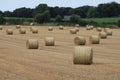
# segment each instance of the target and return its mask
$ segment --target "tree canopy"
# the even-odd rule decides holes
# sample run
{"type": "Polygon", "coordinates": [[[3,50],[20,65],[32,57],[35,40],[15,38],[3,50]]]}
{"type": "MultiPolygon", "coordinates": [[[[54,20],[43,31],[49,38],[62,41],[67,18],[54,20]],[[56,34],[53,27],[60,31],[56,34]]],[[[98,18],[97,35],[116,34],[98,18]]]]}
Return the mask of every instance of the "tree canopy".
{"type": "Polygon", "coordinates": [[[5,22],[5,20],[2,14],[0,14],[0,24],[4,24],[5,22]]]}
{"type": "Polygon", "coordinates": [[[46,12],[44,11],[49,11],[50,14],[52,18],[56,18],[57,15],[60,15],[62,18],[67,15],[68,16],[72,15],[73,14],[78,15],[82,18],[94,18],[99,17],[97,18],[108,17],[116,17],[120,16],[120,4],[115,2],[112,2],[110,3],[99,4],[97,7],[91,6],[83,6],[75,8],[67,7],[57,7],[59,6],[54,7],[50,7],[46,4],[40,4],[33,9],[23,7],[21,8],[16,9],[12,12],[8,11],[2,12],[0,10],[0,13],[4,14],[4,16],[11,17],[18,17],[31,18],[36,17],[34,16],[38,14],[41,13],[39,14],[46,12]]]}
{"type": "Polygon", "coordinates": [[[36,22],[41,23],[45,23],[50,21],[50,14],[48,10],[47,9],[44,13],[40,13],[36,14],[35,19],[36,22]]]}

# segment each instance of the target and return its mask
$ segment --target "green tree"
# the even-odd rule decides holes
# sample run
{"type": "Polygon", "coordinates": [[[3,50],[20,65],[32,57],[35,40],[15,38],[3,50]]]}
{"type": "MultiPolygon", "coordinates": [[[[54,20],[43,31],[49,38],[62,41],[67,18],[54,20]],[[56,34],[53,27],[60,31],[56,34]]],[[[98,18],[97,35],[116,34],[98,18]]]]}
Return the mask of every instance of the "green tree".
{"type": "Polygon", "coordinates": [[[73,14],[72,16],[71,14],[70,21],[74,23],[79,23],[80,17],[80,16],[73,14]]]}
{"type": "Polygon", "coordinates": [[[90,7],[88,11],[87,12],[87,18],[91,18],[96,17],[96,8],[94,7],[90,7]]]}
{"type": "Polygon", "coordinates": [[[72,8],[66,7],[54,7],[54,12],[53,12],[56,18],[57,15],[59,15],[63,18],[65,15],[69,15],[68,12],[69,14],[69,10],[72,8]]]}
{"type": "Polygon", "coordinates": [[[56,18],[55,22],[56,21],[57,22],[61,22],[62,21],[62,17],[59,15],[57,15],[56,18]]]}
{"type": "Polygon", "coordinates": [[[83,20],[79,20],[79,25],[84,26],[86,26],[88,23],[87,22],[83,20]]]}
{"type": "Polygon", "coordinates": [[[112,3],[100,4],[98,5],[97,9],[98,17],[117,17],[120,13],[120,4],[119,4],[115,2],[110,2],[112,3]]]}
{"type": "Polygon", "coordinates": [[[12,12],[8,11],[5,11],[4,14],[5,17],[12,17],[12,12]]]}
{"type": "Polygon", "coordinates": [[[2,10],[1,12],[0,10],[0,14],[3,14],[2,10]]]}
{"type": "Polygon", "coordinates": [[[45,12],[40,14],[40,13],[35,16],[35,21],[39,23],[45,23],[50,21],[50,15],[49,11],[45,11],[45,12]]]}
{"type": "Polygon", "coordinates": [[[56,16],[56,14],[54,10],[54,7],[49,7],[49,10],[52,18],[55,18],[56,16]]]}
{"type": "Polygon", "coordinates": [[[5,22],[5,20],[2,14],[0,14],[0,24],[4,24],[5,22]]]}
{"type": "Polygon", "coordinates": [[[43,15],[39,13],[39,15],[38,13],[35,17],[35,21],[38,23],[43,23],[43,15]]]}
{"type": "Polygon", "coordinates": [[[39,4],[35,9],[33,15],[34,13],[34,16],[40,13],[40,14],[46,12],[44,11],[49,11],[49,9],[47,5],[48,4],[39,4]]]}
{"type": "Polygon", "coordinates": [[[29,8],[21,7],[23,8],[19,8],[13,11],[13,17],[19,17],[28,18],[32,18],[33,17],[32,13],[33,15],[33,10],[29,8]]]}
{"type": "Polygon", "coordinates": [[[49,22],[51,17],[50,14],[50,12],[48,10],[43,13],[44,18],[44,22],[49,22]]]}
{"type": "Polygon", "coordinates": [[[117,25],[119,28],[120,26],[120,20],[118,20],[117,25]]]}
{"type": "Polygon", "coordinates": [[[71,14],[69,15],[75,14],[75,9],[70,9],[68,13],[71,14]]]}

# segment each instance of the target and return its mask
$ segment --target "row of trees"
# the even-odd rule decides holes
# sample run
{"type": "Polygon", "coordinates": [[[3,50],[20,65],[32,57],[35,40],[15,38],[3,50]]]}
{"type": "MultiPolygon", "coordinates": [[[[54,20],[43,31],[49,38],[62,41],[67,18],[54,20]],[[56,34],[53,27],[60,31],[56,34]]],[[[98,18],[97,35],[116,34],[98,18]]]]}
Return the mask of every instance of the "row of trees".
{"type": "Polygon", "coordinates": [[[41,4],[36,7],[37,8],[32,9],[23,7],[24,8],[19,8],[15,10],[12,12],[8,11],[2,12],[0,10],[0,13],[7,17],[21,17],[28,18],[32,18],[36,16],[36,14],[41,14],[42,12],[42,15],[45,11],[49,12],[50,17],[53,18],[54,18],[59,15],[60,16],[63,18],[65,15],[70,15],[75,14],[81,17],[82,18],[88,18],[101,17],[99,18],[104,17],[116,17],[120,16],[120,4],[115,2],[111,2],[111,3],[100,4],[96,7],[92,6],[84,6],[76,8],[66,7],[48,7],[47,4],[41,4]]]}
{"type": "MultiPolygon", "coordinates": [[[[92,23],[93,24],[97,24],[96,22],[92,21],[89,22],[83,21],[79,18],[94,18],[99,17],[97,18],[108,17],[120,17],[120,4],[115,2],[110,2],[112,3],[100,4],[96,7],[92,6],[84,6],[76,8],[64,7],[50,7],[46,5],[48,4],[41,4],[39,5],[35,8],[34,9],[28,8],[22,7],[24,8],[19,8],[13,11],[14,12],[6,11],[4,12],[0,11],[0,24],[3,23],[5,23],[5,20],[3,16],[7,17],[11,17],[26,18],[34,18],[35,21],[39,23],[45,23],[50,21],[59,23],[61,22],[65,22],[77,24],[84,25],[92,23]],[[65,15],[70,16],[70,20],[66,21],[62,18],[65,16],[67,16],[65,15]]],[[[16,24],[19,20],[19,18],[17,22],[16,20],[11,20],[14,22],[16,21],[16,24]]],[[[118,21],[118,25],[120,25],[120,21],[118,21]]],[[[7,20],[6,22],[10,22],[11,24],[11,22],[7,20]]],[[[23,22],[27,20],[21,20],[23,22]]]]}

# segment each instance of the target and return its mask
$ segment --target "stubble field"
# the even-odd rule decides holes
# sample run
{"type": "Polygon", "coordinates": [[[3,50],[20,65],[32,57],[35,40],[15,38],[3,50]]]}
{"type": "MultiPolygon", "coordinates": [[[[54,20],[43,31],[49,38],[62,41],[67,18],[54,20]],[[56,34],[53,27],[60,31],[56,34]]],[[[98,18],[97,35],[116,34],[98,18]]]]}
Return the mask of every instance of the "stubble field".
{"type": "Polygon", "coordinates": [[[26,28],[27,32],[26,34],[20,34],[18,29],[11,25],[12,26],[4,26],[3,30],[0,30],[0,80],[120,80],[120,29],[113,29],[113,36],[108,36],[108,38],[106,39],[101,39],[100,44],[96,44],[94,45],[89,43],[89,36],[92,35],[98,35],[98,33],[96,29],[89,31],[88,31],[84,28],[80,28],[80,31],[76,34],[70,34],[69,31],[72,27],[65,27],[64,30],[59,30],[56,26],[53,31],[48,31],[48,27],[42,27],[42,26],[38,28],[39,30],[38,34],[32,34],[32,33],[29,28],[31,26],[21,26],[25,28],[26,28]],[[87,40],[87,42],[85,46],[88,46],[93,48],[93,64],[91,65],[74,65],[73,63],[73,59],[74,47],[76,46],[74,43],[74,38],[77,36],[85,36],[87,40]],[[39,49],[27,49],[26,46],[26,41],[29,39],[38,39],[39,41],[39,49]],[[45,46],[44,39],[46,37],[48,37],[51,36],[55,38],[55,46],[45,46]],[[13,35],[6,35],[6,29],[7,29],[10,28],[14,29],[14,31],[13,35]]]}

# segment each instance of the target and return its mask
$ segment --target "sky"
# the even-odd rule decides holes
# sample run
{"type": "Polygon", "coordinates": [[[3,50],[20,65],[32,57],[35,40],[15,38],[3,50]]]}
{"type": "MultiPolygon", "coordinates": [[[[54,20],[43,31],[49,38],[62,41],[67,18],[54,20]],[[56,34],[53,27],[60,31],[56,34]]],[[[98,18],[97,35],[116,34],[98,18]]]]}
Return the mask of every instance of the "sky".
{"type": "Polygon", "coordinates": [[[56,6],[63,7],[73,7],[74,8],[86,5],[95,6],[99,5],[98,4],[111,2],[114,1],[118,3],[120,3],[120,0],[0,0],[0,10],[3,11],[8,11],[6,10],[12,11],[16,9],[17,8],[25,7],[28,8],[34,8],[40,4],[44,3],[48,5],[48,6],[52,6],[52,7],[56,6]]]}

